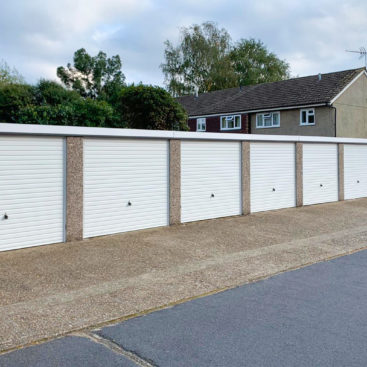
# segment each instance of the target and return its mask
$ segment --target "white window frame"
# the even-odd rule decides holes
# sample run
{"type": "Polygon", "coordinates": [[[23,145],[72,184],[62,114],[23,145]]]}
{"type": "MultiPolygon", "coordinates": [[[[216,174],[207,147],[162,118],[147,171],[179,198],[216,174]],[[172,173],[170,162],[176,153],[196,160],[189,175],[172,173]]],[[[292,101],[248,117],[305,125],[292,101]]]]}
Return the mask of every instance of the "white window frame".
{"type": "Polygon", "coordinates": [[[311,108],[307,109],[301,109],[300,112],[300,126],[310,126],[315,125],[316,121],[315,114],[315,110],[314,108],[311,108]],[[308,117],[311,115],[313,115],[314,119],[314,121],[313,123],[309,123],[308,121],[308,117]],[[305,112],[306,112],[306,118],[307,122],[303,122],[302,119],[302,113],[305,112]],[[309,112],[312,111],[312,113],[309,112]]]}
{"type": "Polygon", "coordinates": [[[268,111],[270,112],[257,113],[256,116],[256,128],[279,128],[280,126],[280,111],[268,111]],[[264,126],[264,122],[263,125],[259,125],[258,120],[258,116],[262,116],[263,121],[265,115],[271,115],[271,121],[272,125],[270,126],[264,126]],[[278,124],[274,124],[274,115],[278,115],[278,124]]]}
{"type": "Polygon", "coordinates": [[[236,114],[238,115],[228,115],[220,116],[220,130],[240,130],[242,125],[241,116],[241,115],[236,114]],[[232,118],[235,126],[235,121],[236,117],[239,117],[239,125],[238,127],[228,128],[228,120],[229,122],[232,118]],[[226,123],[226,127],[223,128],[222,125],[222,119],[225,119],[226,123]]]}
{"type": "Polygon", "coordinates": [[[206,118],[197,118],[196,121],[197,122],[196,127],[196,131],[205,132],[206,130],[206,118]],[[204,127],[204,128],[202,127],[203,125],[204,127]]]}

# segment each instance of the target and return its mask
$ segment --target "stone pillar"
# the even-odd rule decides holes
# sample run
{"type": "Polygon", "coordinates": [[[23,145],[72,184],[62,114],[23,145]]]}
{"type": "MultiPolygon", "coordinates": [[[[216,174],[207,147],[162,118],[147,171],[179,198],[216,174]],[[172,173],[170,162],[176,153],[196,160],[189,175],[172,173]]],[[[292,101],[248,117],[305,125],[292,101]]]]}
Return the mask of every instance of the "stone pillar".
{"type": "Polygon", "coordinates": [[[338,200],[343,202],[344,198],[344,144],[338,144],[338,200]]]}
{"type": "Polygon", "coordinates": [[[66,213],[66,241],[74,241],[83,239],[83,138],[79,137],[67,137],[66,140],[66,213]]]}
{"type": "Polygon", "coordinates": [[[242,178],[241,176],[242,182],[242,214],[245,215],[250,214],[251,210],[250,197],[250,142],[246,141],[243,141],[241,150],[242,154],[242,178]]]}
{"type": "Polygon", "coordinates": [[[169,143],[169,221],[170,225],[175,224],[181,224],[181,140],[170,140],[169,143]]]}
{"type": "Polygon", "coordinates": [[[296,206],[299,207],[303,206],[303,143],[296,143],[296,206]]]}

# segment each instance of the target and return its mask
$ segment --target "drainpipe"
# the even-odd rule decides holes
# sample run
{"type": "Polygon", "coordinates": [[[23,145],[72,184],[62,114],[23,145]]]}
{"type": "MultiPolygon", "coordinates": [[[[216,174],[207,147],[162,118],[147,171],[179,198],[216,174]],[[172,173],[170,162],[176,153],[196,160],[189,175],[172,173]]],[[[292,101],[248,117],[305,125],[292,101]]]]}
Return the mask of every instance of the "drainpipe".
{"type": "Polygon", "coordinates": [[[336,107],[330,104],[329,103],[329,107],[334,109],[335,113],[334,114],[334,125],[335,137],[337,137],[337,111],[336,107]]]}

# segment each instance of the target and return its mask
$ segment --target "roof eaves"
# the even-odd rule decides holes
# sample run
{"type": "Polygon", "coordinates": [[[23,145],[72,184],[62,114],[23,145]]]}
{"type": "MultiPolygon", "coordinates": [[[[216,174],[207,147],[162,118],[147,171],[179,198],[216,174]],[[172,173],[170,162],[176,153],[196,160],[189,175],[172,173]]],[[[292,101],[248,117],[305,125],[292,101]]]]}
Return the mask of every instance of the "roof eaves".
{"type": "Polygon", "coordinates": [[[365,68],[361,68],[361,71],[358,73],[354,73],[357,75],[353,75],[353,78],[345,82],[342,88],[335,91],[333,91],[333,93],[330,99],[330,104],[333,104],[335,101],[337,99],[362,75],[365,74],[367,77],[367,73],[365,68]]]}

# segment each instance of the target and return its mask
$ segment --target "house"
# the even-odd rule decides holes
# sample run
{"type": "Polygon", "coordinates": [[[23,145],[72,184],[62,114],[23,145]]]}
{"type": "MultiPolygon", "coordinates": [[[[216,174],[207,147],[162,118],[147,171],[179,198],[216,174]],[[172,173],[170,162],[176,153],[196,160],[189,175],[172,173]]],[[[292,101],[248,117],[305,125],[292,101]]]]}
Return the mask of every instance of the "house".
{"type": "Polygon", "coordinates": [[[327,136],[367,138],[367,75],[365,67],[348,70],[289,79],[276,82],[227,89],[202,94],[179,97],[178,99],[189,115],[188,124],[191,131],[222,132],[263,134],[327,136]]]}

